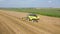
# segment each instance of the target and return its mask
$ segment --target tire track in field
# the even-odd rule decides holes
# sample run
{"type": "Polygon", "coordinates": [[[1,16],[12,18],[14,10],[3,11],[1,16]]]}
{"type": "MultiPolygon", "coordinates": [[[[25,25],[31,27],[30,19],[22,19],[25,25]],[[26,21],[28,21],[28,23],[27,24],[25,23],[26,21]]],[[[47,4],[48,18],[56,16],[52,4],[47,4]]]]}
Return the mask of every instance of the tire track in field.
{"type": "Polygon", "coordinates": [[[0,34],[15,34],[15,32],[5,23],[3,23],[0,19],[0,34]]]}
{"type": "Polygon", "coordinates": [[[1,19],[4,25],[4,23],[9,27],[15,32],[15,34],[18,32],[18,33],[20,33],[17,26],[16,26],[16,24],[14,24],[15,21],[12,21],[6,17],[4,15],[3,18],[5,17],[6,21],[4,19],[1,19]],[[9,22],[6,22],[6,21],[9,21],[9,22]],[[10,20],[10,21],[9,20],[10,20]],[[4,21],[4,22],[3,21],[4,21]],[[10,21],[11,21],[11,22],[10,21]],[[17,31],[18,30],[18,31],[17,31]]]}
{"type": "Polygon", "coordinates": [[[21,29],[27,29],[27,31],[30,31],[30,33],[33,33],[34,34],[35,33],[35,34],[38,34],[41,33],[42,30],[42,34],[47,34],[47,33],[44,33],[46,31],[47,32],[48,31],[48,34],[50,33],[52,33],[52,34],[56,34],[56,33],[54,33],[54,31],[52,31],[52,30],[56,30],[59,31],[59,29],[57,30],[57,28],[55,26],[49,26],[47,24],[46,25],[44,24],[45,26],[43,26],[43,24],[41,24],[37,26],[36,24],[28,23],[27,24],[21,21],[19,21],[20,20],[14,17],[12,17],[10,15],[8,15],[6,17],[8,17],[9,20],[12,20],[13,22],[18,21],[17,23],[18,23],[17,25],[19,24],[19,25],[21,25],[21,27],[25,27],[21,29]],[[38,29],[38,32],[34,32],[34,31],[37,31],[37,30],[35,30],[36,28],[38,29]],[[35,27],[33,28],[34,29],[34,31],[31,30],[29,30],[32,29],[32,27],[35,27]],[[29,28],[27,28],[26,26],[29,26],[29,28]],[[22,22],[22,23],[19,23],[19,22],[22,22]],[[30,28],[30,26],[33,26],[30,28]],[[12,18],[15,18],[15,19],[12,18]],[[52,30],[49,29],[52,29],[52,30]],[[41,30],[39,31],[39,30],[41,30]],[[13,21],[14,20],[14,21],[13,21]],[[47,26],[47,27],[46,26],[47,26]],[[35,28],[35,29],[34,28],[35,28]],[[44,31],[44,32],[43,31],[44,31]]]}

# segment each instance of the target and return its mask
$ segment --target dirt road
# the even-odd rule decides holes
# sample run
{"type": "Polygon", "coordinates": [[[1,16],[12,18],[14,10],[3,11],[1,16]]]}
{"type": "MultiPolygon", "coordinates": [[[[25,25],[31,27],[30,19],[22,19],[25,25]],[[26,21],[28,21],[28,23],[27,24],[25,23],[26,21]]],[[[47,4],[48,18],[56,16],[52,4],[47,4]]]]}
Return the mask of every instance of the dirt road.
{"type": "Polygon", "coordinates": [[[52,17],[45,16],[39,15],[40,16],[40,20],[39,23],[32,23],[23,21],[19,18],[26,16],[28,13],[17,12],[9,11],[0,10],[0,34],[60,34],[60,18],[52,17]]]}

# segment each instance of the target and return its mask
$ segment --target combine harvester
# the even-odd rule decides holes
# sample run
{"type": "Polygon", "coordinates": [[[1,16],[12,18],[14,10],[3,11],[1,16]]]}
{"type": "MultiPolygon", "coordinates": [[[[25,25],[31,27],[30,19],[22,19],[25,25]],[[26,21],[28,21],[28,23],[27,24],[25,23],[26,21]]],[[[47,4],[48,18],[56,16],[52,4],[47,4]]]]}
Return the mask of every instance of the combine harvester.
{"type": "Polygon", "coordinates": [[[36,14],[29,14],[25,17],[22,17],[23,22],[24,21],[31,22],[37,22],[38,24],[39,20],[39,16],[36,14]]]}

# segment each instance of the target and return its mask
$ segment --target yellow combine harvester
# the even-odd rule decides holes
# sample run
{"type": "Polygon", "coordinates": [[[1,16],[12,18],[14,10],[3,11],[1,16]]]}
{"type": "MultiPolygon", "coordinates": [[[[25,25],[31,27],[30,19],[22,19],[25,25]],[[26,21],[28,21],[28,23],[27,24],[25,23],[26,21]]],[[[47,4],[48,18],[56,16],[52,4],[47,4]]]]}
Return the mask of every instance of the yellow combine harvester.
{"type": "Polygon", "coordinates": [[[36,15],[38,14],[28,14],[27,17],[25,17],[21,18],[25,21],[27,21],[38,22],[39,18],[40,17],[36,15]]]}

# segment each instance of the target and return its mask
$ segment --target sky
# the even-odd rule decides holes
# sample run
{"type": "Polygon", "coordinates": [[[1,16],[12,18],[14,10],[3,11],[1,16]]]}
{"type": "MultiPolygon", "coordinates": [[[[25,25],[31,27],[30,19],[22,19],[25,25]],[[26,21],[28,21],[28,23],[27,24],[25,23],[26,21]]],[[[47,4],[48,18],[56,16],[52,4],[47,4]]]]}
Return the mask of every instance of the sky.
{"type": "Polygon", "coordinates": [[[53,7],[60,8],[60,0],[0,0],[0,7],[4,7],[8,8],[9,7],[19,7],[17,8],[22,7],[53,7]]]}

